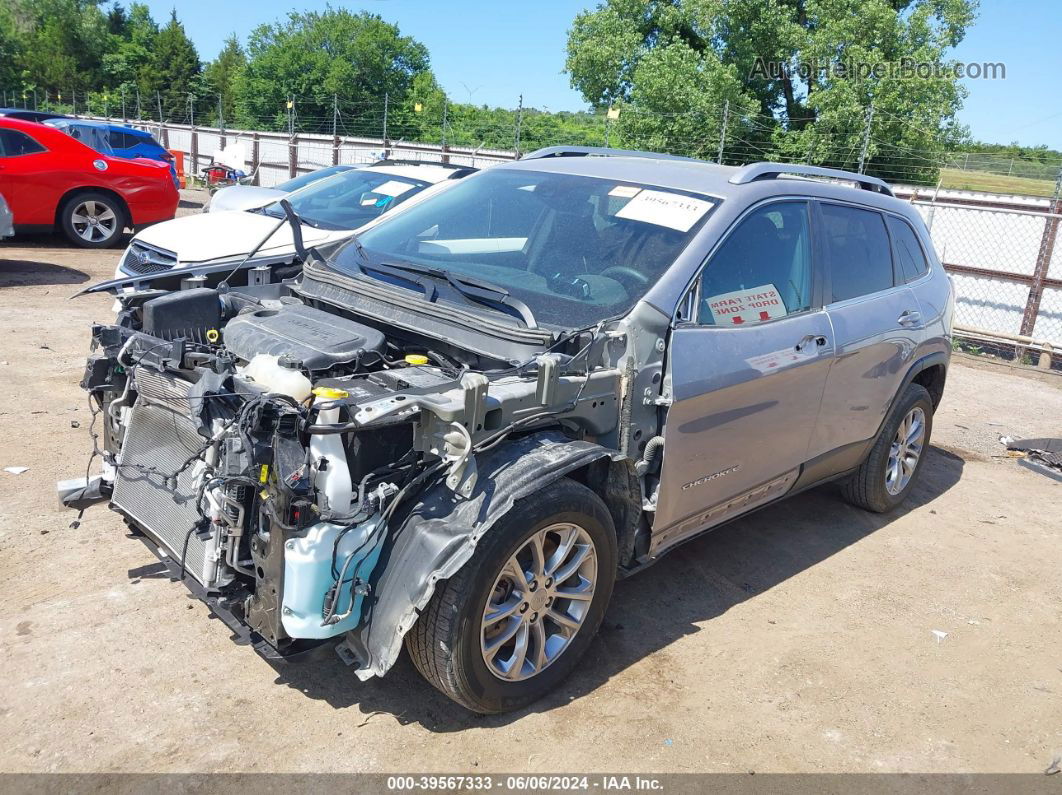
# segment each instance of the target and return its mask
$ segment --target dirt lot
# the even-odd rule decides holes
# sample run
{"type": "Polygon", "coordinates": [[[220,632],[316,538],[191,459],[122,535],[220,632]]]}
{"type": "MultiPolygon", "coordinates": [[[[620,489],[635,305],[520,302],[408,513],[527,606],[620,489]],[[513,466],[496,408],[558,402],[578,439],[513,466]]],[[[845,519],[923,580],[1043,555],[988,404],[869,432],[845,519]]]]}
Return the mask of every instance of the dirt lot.
{"type": "Polygon", "coordinates": [[[44,238],[0,243],[0,466],[29,466],[22,476],[0,471],[0,597],[5,608],[0,619],[0,769],[7,771],[722,771],[1042,771],[1062,749],[1062,486],[1016,465],[997,437],[1062,434],[1062,379],[958,362],[953,367],[922,482],[906,510],[884,518],[847,507],[828,486],[747,518],[685,546],[651,569],[618,585],[606,625],[581,669],[556,695],[520,713],[486,719],[469,715],[423,684],[404,657],[386,679],[361,684],[338,660],[278,670],[230,640],[225,627],[179,585],[150,574],[154,558],[105,507],[92,508],[76,530],[54,497],[54,480],[80,474],[88,451],[86,399],[78,387],[91,321],[109,318],[107,298],[68,299],[82,284],[111,276],[119,252],[85,253],[44,238]]]}

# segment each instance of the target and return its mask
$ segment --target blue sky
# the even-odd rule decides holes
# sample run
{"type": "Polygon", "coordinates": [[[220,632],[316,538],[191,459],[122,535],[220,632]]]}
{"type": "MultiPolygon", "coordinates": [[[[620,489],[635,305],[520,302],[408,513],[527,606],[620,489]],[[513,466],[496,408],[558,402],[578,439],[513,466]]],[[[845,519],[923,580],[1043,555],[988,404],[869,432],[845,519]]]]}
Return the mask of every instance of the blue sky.
{"type": "MultiPolygon", "coordinates": [[[[585,107],[579,94],[571,89],[563,70],[567,31],[574,16],[597,0],[537,0],[533,3],[475,0],[371,0],[355,6],[334,2],[334,6],[377,13],[429,47],[434,71],[452,99],[514,108],[521,92],[526,105],[555,110],[573,110],[585,107]]],[[[954,55],[964,62],[1005,62],[1006,80],[966,80],[970,93],[960,117],[977,139],[1002,143],[1043,144],[1062,150],[1062,101],[1058,92],[1062,55],[1062,4],[1057,0],[983,0],[980,17],[954,55]]],[[[162,22],[174,6],[205,60],[215,56],[226,36],[235,31],[243,40],[253,26],[282,17],[289,9],[322,10],[326,0],[147,0],[155,19],[162,22]]]]}

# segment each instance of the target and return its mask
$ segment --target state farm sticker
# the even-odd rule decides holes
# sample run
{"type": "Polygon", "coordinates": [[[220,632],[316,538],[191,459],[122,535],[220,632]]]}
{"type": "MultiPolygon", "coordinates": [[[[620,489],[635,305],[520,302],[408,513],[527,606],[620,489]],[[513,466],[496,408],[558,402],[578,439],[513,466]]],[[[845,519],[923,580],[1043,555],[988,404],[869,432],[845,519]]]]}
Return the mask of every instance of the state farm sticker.
{"type": "Polygon", "coordinates": [[[772,283],[709,297],[708,303],[715,325],[736,325],[761,322],[787,315],[787,310],[779,293],[772,283]]]}

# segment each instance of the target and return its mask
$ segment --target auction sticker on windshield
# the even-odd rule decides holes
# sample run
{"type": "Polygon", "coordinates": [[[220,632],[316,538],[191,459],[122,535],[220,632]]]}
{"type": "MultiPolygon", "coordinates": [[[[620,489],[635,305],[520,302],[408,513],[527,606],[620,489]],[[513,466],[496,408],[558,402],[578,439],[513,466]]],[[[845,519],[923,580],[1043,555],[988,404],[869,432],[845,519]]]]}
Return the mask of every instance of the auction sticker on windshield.
{"type": "Polygon", "coordinates": [[[372,189],[372,192],[389,196],[396,197],[408,191],[414,187],[412,184],[407,183],[396,180],[390,180],[372,189]]]}
{"type": "Polygon", "coordinates": [[[787,315],[787,310],[779,293],[772,283],[708,297],[707,302],[716,325],[736,325],[761,322],[787,315]]]}
{"type": "Polygon", "coordinates": [[[616,213],[615,217],[663,226],[685,233],[710,210],[714,203],[708,201],[674,193],[645,189],[636,195],[616,213]]]}

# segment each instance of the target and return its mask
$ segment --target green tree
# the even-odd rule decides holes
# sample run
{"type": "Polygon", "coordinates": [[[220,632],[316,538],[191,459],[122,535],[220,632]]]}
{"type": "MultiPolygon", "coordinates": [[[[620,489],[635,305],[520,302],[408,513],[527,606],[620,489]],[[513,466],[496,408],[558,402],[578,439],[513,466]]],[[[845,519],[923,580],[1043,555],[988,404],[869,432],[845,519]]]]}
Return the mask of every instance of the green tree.
{"type": "Polygon", "coordinates": [[[200,82],[201,66],[196,48],[186,34],[182,25],[173,10],[170,20],[154,37],[152,57],[141,76],[141,90],[152,96],[159,92],[164,117],[172,120],[185,119],[189,116],[189,96],[195,104],[201,89],[200,82]]]}
{"type": "Polygon", "coordinates": [[[102,58],[109,44],[106,19],[96,2],[89,0],[6,0],[3,6],[11,22],[9,29],[20,42],[17,48],[20,54],[17,62],[24,88],[50,92],[89,88],[98,84],[102,77],[102,58]]]}
{"type": "Polygon", "coordinates": [[[927,178],[933,174],[944,150],[963,139],[964,131],[954,120],[965,94],[948,60],[948,52],[961,41],[975,14],[975,0],[630,0],[606,0],[601,6],[577,16],[569,33],[567,67],[573,84],[596,108],[624,104],[619,126],[627,144],[646,143],[684,153],[705,154],[719,138],[723,105],[729,101],[728,135],[733,159],[760,159],[772,156],[852,167],[858,159],[869,107],[874,106],[868,169],[892,178],[927,178]],[[904,60],[931,67],[929,76],[902,74],[904,60]]]}
{"type": "MultiPolygon", "coordinates": [[[[226,40],[223,48],[216,58],[204,69],[204,85],[218,107],[226,124],[230,124],[236,120],[236,86],[240,73],[246,65],[247,59],[236,35],[234,34],[226,40]]],[[[211,112],[216,115],[218,111],[217,107],[211,112]]]]}
{"type": "Polygon", "coordinates": [[[239,108],[249,122],[283,125],[287,98],[296,97],[295,111],[303,129],[330,130],[333,116],[333,96],[341,102],[345,117],[357,119],[371,113],[379,116],[385,92],[394,100],[403,100],[415,76],[427,70],[429,62],[427,49],[417,41],[401,34],[397,26],[384,22],[379,16],[363,12],[357,14],[329,7],[323,12],[290,13],[286,21],[257,27],[247,40],[248,62],[238,82],[239,108]]]}

